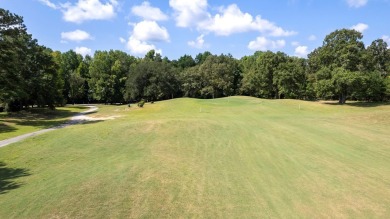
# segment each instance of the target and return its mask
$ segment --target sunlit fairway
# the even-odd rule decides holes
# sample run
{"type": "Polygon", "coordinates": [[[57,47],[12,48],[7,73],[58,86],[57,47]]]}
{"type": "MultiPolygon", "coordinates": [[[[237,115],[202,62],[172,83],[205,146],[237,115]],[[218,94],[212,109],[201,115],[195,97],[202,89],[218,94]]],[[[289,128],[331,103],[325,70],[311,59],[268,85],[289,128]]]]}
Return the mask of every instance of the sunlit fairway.
{"type": "Polygon", "coordinates": [[[351,103],[343,106],[329,103],[292,100],[266,100],[247,97],[231,97],[211,100],[177,99],[147,104],[141,109],[135,106],[99,106],[99,111],[89,116],[122,116],[115,119],[71,126],[28,139],[22,142],[0,148],[0,218],[176,218],[180,217],[235,218],[390,218],[390,105],[351,103]]]}

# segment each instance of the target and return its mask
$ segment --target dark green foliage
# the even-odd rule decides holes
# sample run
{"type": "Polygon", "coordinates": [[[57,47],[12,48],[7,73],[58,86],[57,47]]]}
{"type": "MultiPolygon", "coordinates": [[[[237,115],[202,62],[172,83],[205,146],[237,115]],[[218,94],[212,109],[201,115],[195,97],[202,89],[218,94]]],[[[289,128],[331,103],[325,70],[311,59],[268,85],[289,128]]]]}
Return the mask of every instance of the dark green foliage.
{"type": "Polygon", "coordinates": [[[385,99],[386,86],[384,82],[384,78],[388,74],[389,52],[387,48],[387,44],[381,40],[375,40],[366,50],[362,41],[362,34],[353,30],[342,29],[333,32],[326,36],[322,47],[318,48],[309,55],[309,64],[308,71],[316,75],[315,88],[317,92],[317,96],[321,98],[337,98],[340,104],[344,104],[347,99],[374,101],[385,99]]]}
{"type": "Polygon", "coordinates": [[[145,102],[145,100],[141,99],[143,100],[140,100],[137,104],[137,106],[142,108],[144,106],[145,102]]]}
{"type": "Polygon", "coordinates": [[[39,45],[36,40],[29,35],[21,17],[1,8],[0,11],[0,103],[4,103],[6,111],[18,111],[30,105],[48,106],[53,109],[56,103],[60,100],[59,87],[61,85],[57,70],[57,66],[51,54],[51,50],[39,45]]]}
{"type": "Polygon", "coordinates": [[[390,70],[390,51],[388,48],[388,44],[382,39],[378,39],[373,41],[371,45],[367,48],[366,52],[366,56],[365,65],[367,70],[370,71],[377,71],[382,77],[386,77],[389,76],[390,70]]]}
{"type": "Polygon", "coordinates": [[[245,57],[240,61],[243,69],[243,77],[241,89],[241,93],[247,95],[265,98],[297,98],[301,99],[306,96],[306,61],[303,59],[289,57],[285,54],[280,52],[276,53],[269,51],[265,52],[256,52],[253,56],[245,57]]]}
{"type": "Polygon", "coordinates": [[[234,59],[231,55],[223,55],[217,56],[213,55],[209,55],[203,63],[199,65],[187,69],[181,72],[180,81],[181,79],[182,90],[185,96],[192,97],[210,98],[214,98],[228,96],[236,94],[238,89],[241,78],[241,71],[239,67],[238,61],[234,59]]]}
{"type": "Polygon", "coordinates": [[[193,56],[187,55],[185,55],[181,57],[175,62],[175,66],[181,69],[185,69],[195,66],[196,64],[195,60],[191,57],[193,56]]]}
{"type": "Polygon", "coordinates": [[[203,63],[207,58],[208,56],[213,55],[208,51],[207,51],[203,53],[199,53],[195,58],[195,60],[194,60],[197,65],[199,65],[203,63]]]}
{"type": "Polygon", "coordinates": [[[179,91],[179,82],[177,78],[176,70],[172,64],[166,62],[152,61],[149,59],[144,59],[139,63],[131,68],[127,78],[126,87],[126,92],[125,96],[126,100],[138,100],[142,98],[152,101],[171,98],[176,96],[179,91]]]}
{"type": "Polygon", "coordinates": [[[129,71],[132,65],[136,63],[136,59],[134,57],[130,56],[123,52],[116,50],[110,50],[109,52],[105,51],[96,51],[94,56],[89,65],[89,86],[92,93],[94,99],[100,102],[107,103],[124,103],[125,86],[129,71]]]}

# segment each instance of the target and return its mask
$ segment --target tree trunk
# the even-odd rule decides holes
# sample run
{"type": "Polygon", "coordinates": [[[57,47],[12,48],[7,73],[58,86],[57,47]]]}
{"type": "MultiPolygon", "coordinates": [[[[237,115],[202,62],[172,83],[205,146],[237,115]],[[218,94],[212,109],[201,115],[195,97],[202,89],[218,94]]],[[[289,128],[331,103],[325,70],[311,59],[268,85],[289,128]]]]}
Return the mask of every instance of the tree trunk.
{"type": "Polygon", "coordinates": [[[346,102],[346,94],[345,93],[341,93],[339,99],[339,104],[345,104],[346,102]]]}

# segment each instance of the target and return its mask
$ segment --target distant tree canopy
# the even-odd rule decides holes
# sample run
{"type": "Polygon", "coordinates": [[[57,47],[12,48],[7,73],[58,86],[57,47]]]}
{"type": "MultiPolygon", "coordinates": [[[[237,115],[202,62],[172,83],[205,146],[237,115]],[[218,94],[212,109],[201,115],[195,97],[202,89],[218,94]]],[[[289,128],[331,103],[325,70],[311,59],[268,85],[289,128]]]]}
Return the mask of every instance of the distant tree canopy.
{"type": "Polygon", "coordinates": [[[354,30],[343,29],[337,30],[326,36],[323,45],[312,52],[309,56],[309,74],[314,74],[316,79],[314,82],[318,98],[338,98],[340,104],[346,103],[347,98],[361,100],[373,100],[378,101],[387,98],[385,93],[386,89],[385,81],[388,80],[388,76],[389,70],[388,66],[389,60],[389,50],[386,43],[382,40],[375,40],[366,50],[362,40],[363,34],[354,30]]]}
{"type": "Polygon", "coordinates": [[[215,55],[207,51],[193,57],[186,54],[175,60],[171,60],[151,49],[143,58],[137,58],[119,50],[98,51],[92,56],[82,56],[71,50],[63,53],[41,46],[29,35],[22,17],[0,8],[0,104],[9,111],[16,111],[31,106],[47,106],[51,108],[68,103],[86,103],[90,102],[111,103],[135,102],[141,100],[153,101],[179,97],[214,98],[236,95],[246,95],[263,98],[287,98],[313,100],[318,99],[333,99],[342,104],[348,100],[383,101],[390,99],[390,50],[386,42],[381,39],[374,40],[367,48],[362,41],[363,35],[355,30],[343,29],[334,31],[325,37],[322,45],[309,54],[307,59],[288,56],[283,52],[258,51],[251,55],[237,59],[228,54],[215,55]]]}

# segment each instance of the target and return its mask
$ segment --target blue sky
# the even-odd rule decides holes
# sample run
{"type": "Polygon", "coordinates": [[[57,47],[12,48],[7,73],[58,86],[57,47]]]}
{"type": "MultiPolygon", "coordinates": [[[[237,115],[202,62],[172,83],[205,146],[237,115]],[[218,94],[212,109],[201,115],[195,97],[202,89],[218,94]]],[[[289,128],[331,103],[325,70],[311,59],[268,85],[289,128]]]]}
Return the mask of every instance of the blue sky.
{"type": "Polygon", "coordinates": [[[325,36],[336,29],[346,28],[355,29],[363,33],[363,40],[367,47],[375,39],[383,38],[390,46],[390,0],[259,0],[255,1],[247,0],[243,1],[237,0],[151,0],[147,1],[139,0],[0,0],[0,7],[22,16],[29,32],[43,45],[64,52],[72,49],[81,54],[92,54],[97,50],[117,49],[142,58],[148,50],[153,49],[172,59],[176,59],[185,54],[194,56],[200,52],[209,51],[214,54],[229,53],[238,58],[252,54],[258,50],[282,51],[290,55],[304,57],[314,49],[321,45],[325,36]]]}

